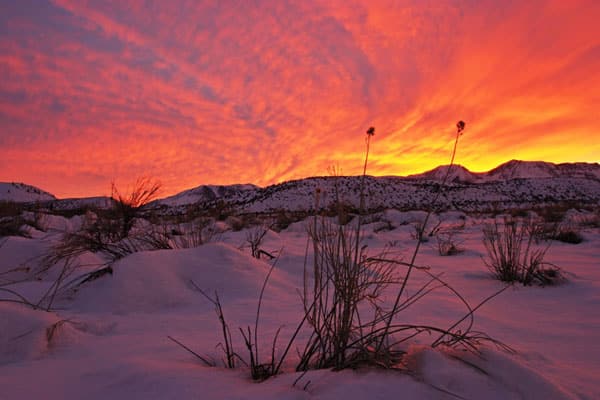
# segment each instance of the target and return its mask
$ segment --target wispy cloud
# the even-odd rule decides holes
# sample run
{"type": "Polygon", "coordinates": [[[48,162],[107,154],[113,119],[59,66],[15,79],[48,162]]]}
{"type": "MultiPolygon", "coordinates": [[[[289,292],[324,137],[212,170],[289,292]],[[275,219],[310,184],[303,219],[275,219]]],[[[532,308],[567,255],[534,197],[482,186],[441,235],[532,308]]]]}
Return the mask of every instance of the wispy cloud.
{"type": "Polygon", "coordinates": [[[458,162],[474,169],[486,169],[511,158],[559,161],[600,161],[600,122],[596,114],[600,106],[600,28],[597,23],[600,7],[597,1],[498,2],[494,1],[400,2],[309,1],[213,2],[185,1],[143,3],[58,0],[51,1],[2,2],[0,9],[0,180],[23,180],[63,196],[105,194],[112,180],[128,182],[143,174],[160,178],[167,194],[203,183],[251,182],[264,185],[287,179],[326,174],[329,166],[337,163],[346,174],[359,173],[364,131],[371,124],[377,127],[372,156],[371,174],[404,174],[416,172],[447,162],[455,120],[465,119],[468,130],[458,154],[458,162]]]}

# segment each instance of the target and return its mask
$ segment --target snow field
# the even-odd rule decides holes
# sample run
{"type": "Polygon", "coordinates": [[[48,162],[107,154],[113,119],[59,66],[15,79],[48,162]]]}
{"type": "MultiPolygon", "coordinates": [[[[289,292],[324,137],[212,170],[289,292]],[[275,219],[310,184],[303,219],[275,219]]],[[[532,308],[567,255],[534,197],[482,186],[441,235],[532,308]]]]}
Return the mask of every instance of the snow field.
{"type": "MultiPolygon", "coordinates": [[[[95,399],[169,398],[238,399],[316,399],[409,398],[450,399],[460,397],[470,399],[600,399],[600,345],[596,342],[600,332],[600,233],[596,227],[583,230],[585,241],[577,246],[554,242],[546,258],[566,271],[569,282],[552,288],[512,286],[483,306],[475,315],[475,327],[516,350],[514,354],[485,345],[481,358],[457,349],[432,349],[426,345],[436,337],[425,334],[412,340],[405,348],[412,374],[368,369],[353,371],[310,371],[293,386],[300,374],[294,372],[295,351],[286,362],[284,373],[259,384],[251,382],[248,369],[227,370],[221,366],[208,367],[166,337],[172,336],[197,352],[218,361],[224,356],[216,345],[223,340],[213,306],[192,287],[191,280],[210,295],[218,291],[237,351],[243,356],[245,351],[237,328],[254,324],[258,295],[271,264],[251,257],[249,249],[243,248],[245,232],[225,232],[218,242],[191,249],[133,253],[113,265],[113,274],[91,281],[57,300],[56,310],[48,313],[10,302],[0,302],[0,398],[95,399]]],[[[304,253],[307,239],[302,221],[281,232],[269,232],[261,246],[267,251],[281,254],[266,290],[259,328],[260,355],[266,362],[274,333],[282,326],[277,352],[281,353],[302,314],[298,290],[302,287],[304,253]]],[[[481,258],[484,254],[481,230],[484,220],[455,213],[440,215],[444,225],[465,224],[457,236],[464,251],[456,256],[438,256],[435,238],[424,244],[416,262],[439,274],[474,306],[504,285],[490,278],[481,258]]],[[[29,276],[23,271],[1,274],[19,266],[35,269],[37,260],[59,238],[58,231],[76,225],[75,220],[52,217],[50,233],[29,239],[9,237],[0,249],[0,279],[25,279],[29,276]]],[[[389,210],[383,215],[395,229],[378,231],[376,222],[365,226],[365,240],[372,254],[386,247],[395,255],[406,260],[414,250],[413,224],[421,216],[418,212],[404,213],[389,210]]],[[[446,290],[436,290],[400,315],[408,323],[425,323],[446,328],[466,313],[462,304],[446,290]]],[[[57,275],[51,271],[41,279],[10,286],[33,300],[42,295],[57,275]]],[[[428,278],[415,272],[408,289],[415,292],[428,278]]],[[[96,254],[83,254],[82,263],[99,263],[96,254]]],[[[391,290],[386,296],[389,300],[396,294],[391,290]]],[[[298,348],[307,335],[300,335],[298,348]]],[[[10,297],[0,291],[0,299],[10,297]]]]}

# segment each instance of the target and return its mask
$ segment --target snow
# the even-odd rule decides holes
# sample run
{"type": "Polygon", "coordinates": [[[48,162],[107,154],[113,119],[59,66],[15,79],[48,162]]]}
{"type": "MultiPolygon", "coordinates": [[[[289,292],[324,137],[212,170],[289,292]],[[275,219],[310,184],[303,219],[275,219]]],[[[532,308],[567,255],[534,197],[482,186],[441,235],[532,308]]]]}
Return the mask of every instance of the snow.
{"type": "Polygon", "coordinates": [[[0,201],[25,202],[32,202],[41,201],[56,200],[55,196],[40,189],[33,186],[20,183],[14,183],[0,182],[0,201]]]}
{"type": "MultiPolygon", "coordinates": [[[[283,373],[262,383],[251,382],[247,368],[208,367],[167,338],[172,336],[200,354],[216,360],[222,360],[220,328],[213,305],[196,290],[191,281],[211,296],[217,290],[239,354],[245,355],[238,327],[254,326],[258,295],[272,262],[254,259],[244,246],[247,231],[226,231],[217,241],[196,248],[133,253],[113,264],[113,274],[100,277],[57,299],[54,311],[46,312],[12,302],[0,301],[0,399],[97,399],[168,398],[187,399],[394,399],[399,398],[454,399],[600,399],[600,313],[600,229],[583,227],[584,243],[575,245],[553,242],[546,259],[564,269],[569,282],[555,287],[511,287],[476,311],[475,327],[515,349],[514,354],[485,344],[481,357],[458,349],[433,349],[427,345],[435,336],[421,335],[405,345],[410,373],[369,368],[336,372],[325,370],[311,371],[303,376],[294,371],[295,350],[284,366],[283,373]]],[[[304,222],[297,222],[281,232],[269,231],[262,246],[267,252],[281,253],[267,287],[260,318],[259,341],[261,356],[267,359],[273,334],[282,326],[276,353],[280,354],[302,314],[298,291],[302,286],[304,253],[307,241],[304,222]]],[[[491,278],[480,257],[484,256],[481,228],[486,219],[457,211],[434,216],[432,224],[464,227],[457,233],[465,251],[453,257],[438,256],[435,240],[424,243],[417,261],[452,284],[471,304],[476,304],[504,286],[491,278]]],[[[7,285],[8,279],[18,280],[29,276],[4,274],[13,268],[26,265],[35,270],[40,256],[60,239],[60,229],[77,229],[81,216],[70,220],[52,215],[48,232],[29,238],[0,238],[0,288],[14,289],[37,301],[57,277],[56,271],[20,284],[7,285]]],[[[365,225],[365,240],[373,253],[386,247],[394,254],[408,258],[415,246],[412,223],[422,221],[424,213],[387,210],[380,216],[391,223],[392,230],[376,230],[377,222],[365,225]]],[[[465,313],[464,308],[448,291],[436,290],[402,313],[403,321],[448,327],[465,313]]],[[[413,292],[429,277],[415,272],[408,289],[413,292]]],[[[80,261],[83,265],[103,262],[98,256],[87,252],[80,261]]],[[[583,211],[570,211],[573,221],[589,220],[583,211]]],[[[0,290],[0,299],[15,298],[0,290]]],[[[304,332],[298,340],[307,340],[304,332]]]]}
{"type": "Polygon", "coordinates": [[[190,189],[169,197],[157,201],[156,204],[171,206],[177,206],[202,202],[214,201],[218,199],[229,197],[233,195],[244,195],[245,192],[260,189],[256,186],[251,184],[237,184],[228,186],[218,185],[203,185],[196,188],[190,189]]]}
{"type": "Polygon", "coordinates": [[[466,183],[483,182],[485,179],[485,174],[481,174],[473,173],[461,165],[454,165],[450,166],[446,165],[447,166],[440,166],[434,169],[421,174],[408,176],[412,179],[416,179],[438,181],[442,181],[447,177],[447,182],[462,182],[466,183]]]}
{"type": "Polygon", "coordinates": [[[531,161],[511,160],[487,172],[472,172],[460,165],[445,166],[441,166],[421,174],[412,175],[407,178],[424,180],[441,181],[448,175],[448,182],[481,183],[486,182],[503,181],[519,179],[535,179],[558,178],[563,177],[596,179],[600,179],[600,165],[596,163],[566,163],[556,164],[548,162],[538,161],[531,161]]]}

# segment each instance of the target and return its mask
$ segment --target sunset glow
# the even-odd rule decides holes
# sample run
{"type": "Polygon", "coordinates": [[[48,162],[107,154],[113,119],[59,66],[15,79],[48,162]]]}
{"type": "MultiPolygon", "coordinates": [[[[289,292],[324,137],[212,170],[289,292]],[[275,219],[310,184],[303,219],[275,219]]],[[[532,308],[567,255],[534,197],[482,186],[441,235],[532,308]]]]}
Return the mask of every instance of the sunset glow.
{"type": "Polygon", "coordinates": [[[163,183],[163,196],[204,184],[254,183],[260,186],[315,175],[325,175],[333,164],[349,175],[362,173],[366,128],[375,126],[368,173],[374,175],[406,175],[448,163],[458,119],[467,123],[455,161],[474,171],[488,170],[509,159],[600,162],[600,1],[585,1],[347,1],[139,1],[30,0],[0,2],[0,181],[18,181],[35,185],[60,197],[109,195],[111,182],[124,185],[143,175],[155,177],[163,183]]]}

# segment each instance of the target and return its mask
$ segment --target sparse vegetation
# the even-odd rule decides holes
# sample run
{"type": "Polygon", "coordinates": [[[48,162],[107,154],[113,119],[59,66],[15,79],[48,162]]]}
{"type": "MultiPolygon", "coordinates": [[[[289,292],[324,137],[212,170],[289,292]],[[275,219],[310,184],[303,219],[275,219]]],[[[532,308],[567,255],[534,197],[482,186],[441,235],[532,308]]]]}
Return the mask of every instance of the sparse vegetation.
{"type": "Polygon", "coordinates": [[[172,248],[192,248],[201,246],[214,240],[218,236],[219,232],[211,218],[205,218],[201,217],[185,224],[179,224],[177,227],[170,230],[170,235],[166,234],[167,237],[171,237],[172,248]]]}
{"type": "Polygon", "coordinates": [[[112,192],[111,196],[115,202],[113,211],[117,221],[119,230],[119,239],[126,238],[133,227],[135,218],[139,216],[140,209],[154,199],[161,187],[160,183],[148,177],[142,177],[137,179],[129,193],[125,195],[120,192],[114,183],[112,185],[112,192]]]}
{"type": "Polygon", "coordinates": [[[17,236],[28,236],[26,229],[24,229],[25,221],[22,216],[23,208],[20,204],[8,201],[0,201],[0,237],[17,236]]]}
{"type": "Polygon", "coordinates": [[[564,243],[573,244],[578,244],[583,242],[583,237],[579,229],[573,224],[560,224],[551,237],[553,239],[564,243]]]}
{"type": "Polygon", "coordinates": [[[516,218],[508,216],[494,218],[493,223],[486,225],[483,231],[484,235],[484,244],[487,251],[487,258],[484,258],[484,262],[495,278],[508,283],[517,282],[527,286],[536,283],[545,285],[557,283],[562,278],[559,268],[543,261],[549,245],[535,247],[534,231],[535,221],[531,218],[516,218]]]}
{"type": "Polygon", "coordinates": [[[466,220],[462,219],[460,224],[442,227],[442,221],[440,218],[440,222],[434,234],[437,242],[438,254],[441,256],[453,256],[461,253],[465,250],[461,247],[462,242],[458,236],[464,229],[466,220]]]}
{"type": "Polygon", "coordinates": [[[445,231],[447,232],[442,232],[437,235],[436,236],[438,250],[439,256],[451,256],[456,255],[462,252],[463,250],[460,246],[459,242],[456,238],[456,233],[453,231],[445,231]]]}
{"type": "Polygon", "coordinates": [[[276,258],[272,254],[266,251],[262,247],[263,241],[266,235],[269,231],[269,227],[264,225],[260,225],[249,229],[246,233],[246,244],[250,249],[253,257],[259,259],[264,256],[270,259],[276,258]]]}

